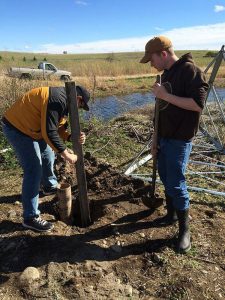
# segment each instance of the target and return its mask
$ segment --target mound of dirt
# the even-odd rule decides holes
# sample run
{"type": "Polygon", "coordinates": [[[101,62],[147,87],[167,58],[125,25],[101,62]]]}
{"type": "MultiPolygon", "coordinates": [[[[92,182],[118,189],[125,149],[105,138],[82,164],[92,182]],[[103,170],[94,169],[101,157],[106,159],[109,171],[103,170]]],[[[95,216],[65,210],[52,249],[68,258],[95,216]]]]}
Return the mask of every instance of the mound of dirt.
{"type": "MultiPolygon", "coordinates": [[[[88,198],[90,202],[90,210],[92,223],[104,215],[102,208],[110,198],[110,203],[124,201],[132,202],[137,204],[142,202],[142,198],[146,197],[147,192],[151,192],[151,185],[146,185],[142,180],[133,178],[122,174],[110,165],[104,162],[100,162],[94,157],[87,152],[84,158],[86,178],[87,182],[88,198]]],[[[77,181],[76,176],[75,167],[65,162],[59,156],[55,166],[57,177],[60,183],[69,183],[72,188],[74,206],[75,222],[76,225],[81,225],[78,198],[77,181]]],[[[113,214],[113,208],[112,210],[112,216],[113,214]]]]}

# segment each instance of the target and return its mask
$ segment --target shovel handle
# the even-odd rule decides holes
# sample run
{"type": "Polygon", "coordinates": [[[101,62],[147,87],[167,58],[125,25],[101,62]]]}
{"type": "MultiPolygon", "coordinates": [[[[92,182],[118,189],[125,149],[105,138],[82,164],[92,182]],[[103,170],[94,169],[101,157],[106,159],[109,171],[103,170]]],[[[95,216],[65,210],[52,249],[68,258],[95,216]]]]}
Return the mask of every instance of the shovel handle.
{"type": "MultiPolygon", "coordinates": [[[[157,144],[158,140],[158,132],[159,114],[159,102],[157,98],[156,97],[155,108],[154,125],[154,134],[156,142],[157,144]]],[[[153,157],[153,165],[152,182],[152,191],[151,196],[154,197],[155,193],[156,178],[157,164],[157,155],[156,155],[154,156],[153,157]]],[[[161,75],[157,75],[156,80],[157,83],[161,84],[161,75]]]]}

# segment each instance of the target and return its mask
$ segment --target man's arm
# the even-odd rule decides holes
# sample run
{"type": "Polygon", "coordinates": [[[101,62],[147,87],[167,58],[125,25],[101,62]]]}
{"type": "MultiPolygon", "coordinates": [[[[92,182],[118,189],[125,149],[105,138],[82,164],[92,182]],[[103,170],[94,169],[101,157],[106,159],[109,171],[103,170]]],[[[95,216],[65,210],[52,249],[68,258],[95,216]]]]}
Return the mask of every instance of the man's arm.
{"type": "Polygon", "coordinates": [[[153,90],[152,90],[154,94],[157,98],[162,99],[174,105],[183,109],[199,112],[203,111],[202,110],[202,108],[193,100],[195,99],[189,98],[181,97],[173,95],[167,92],[166,88],[164,86],[157,83],[156,82],[153,86],[153,90]]]}

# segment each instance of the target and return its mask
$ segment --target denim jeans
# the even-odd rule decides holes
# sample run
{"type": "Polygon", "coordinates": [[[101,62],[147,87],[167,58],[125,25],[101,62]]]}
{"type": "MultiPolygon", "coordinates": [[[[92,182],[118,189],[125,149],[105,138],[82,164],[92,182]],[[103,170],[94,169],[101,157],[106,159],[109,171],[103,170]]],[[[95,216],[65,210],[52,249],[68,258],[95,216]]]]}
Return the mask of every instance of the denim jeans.
{"type": "Polygon", "coordinates": [[[24,134],[10,125],[2,123],[3,132],[5,136],[14,149],[17,157],[23,170],[22,198],[23,210],[23,215],[24,219],[27,219],[39,216],[40,212],[38,208],[39,192],[41,182],[44,187],[57,187],[57,179],[54,173],[53,169],[54,165],[55,155],[52,149],[47,144],[44,140],[34,140],[30,137],[24,134]]]}
{"type": "Polygon", "coordinates": [[[171,139],[165,138],[159,138],[158,166],[158,170],[160,178],[163,184],[165,189],[165,193],[169,195],[172,200],[174,208],[177,210],[186,210],[189,206],[189,196],[186,183],[185,176],[186,167],[188,162],[192,147],[192,142],[188,142],[180,140],[171,139]]]}

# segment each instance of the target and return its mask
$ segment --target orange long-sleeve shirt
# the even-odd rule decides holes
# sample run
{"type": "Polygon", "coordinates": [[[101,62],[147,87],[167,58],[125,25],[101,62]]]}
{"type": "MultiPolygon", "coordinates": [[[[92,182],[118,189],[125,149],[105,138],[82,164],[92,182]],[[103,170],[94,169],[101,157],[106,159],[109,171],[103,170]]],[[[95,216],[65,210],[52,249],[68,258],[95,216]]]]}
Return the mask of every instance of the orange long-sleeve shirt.
{"type": "Polygon", "coordinates": [[[67,127],[67,119],[68,113],[65,88],[61,87],[41,87],[39,88],[35,88],[26,93],[11,106],[4,114],[5,119],[18,130],[36,140],[44,139],[51,147],[55,152],[60,152],[64,151],[66,147],[63,141],[67,140],[70,135],[66,129],[67,127]]]}

